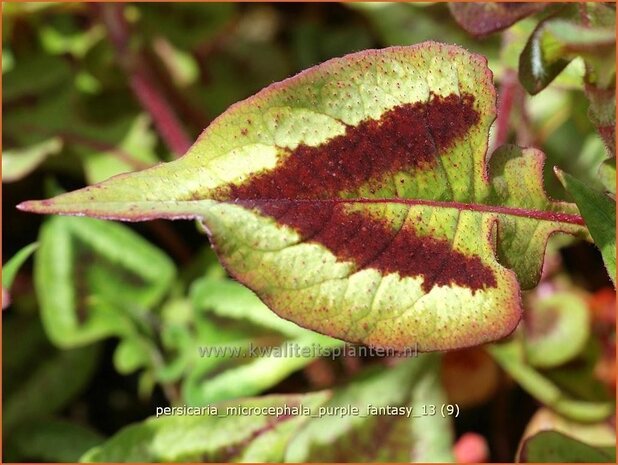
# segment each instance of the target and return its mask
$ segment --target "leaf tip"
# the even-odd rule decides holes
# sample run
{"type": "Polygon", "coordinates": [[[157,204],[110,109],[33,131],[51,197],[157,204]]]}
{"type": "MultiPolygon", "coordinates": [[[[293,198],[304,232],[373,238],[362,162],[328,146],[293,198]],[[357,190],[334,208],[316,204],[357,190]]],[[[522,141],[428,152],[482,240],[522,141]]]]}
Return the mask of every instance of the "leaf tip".
{"type": "Polygon", "coordinates": [[[39,213],[41,214],[50,213],[50,208],[52,204],[51,200],[47,199],[48,200],[36,200],[26,201],[19,203],[16,207],[18,210],[31,213],[39,213]]]}
{"type": "Polygon", "coordinates": [[[562,185],[566,188],[566,183],[567,179],[566,178],[567,174],[558,167],[554,165],[553,171],[556,176],[562,185]]]}

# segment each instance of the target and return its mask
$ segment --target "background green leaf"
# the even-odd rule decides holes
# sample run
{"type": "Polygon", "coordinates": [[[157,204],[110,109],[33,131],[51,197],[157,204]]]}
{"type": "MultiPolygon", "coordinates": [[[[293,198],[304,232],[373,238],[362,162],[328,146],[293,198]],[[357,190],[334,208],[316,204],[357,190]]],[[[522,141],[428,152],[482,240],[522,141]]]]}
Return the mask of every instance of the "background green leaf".
{"type": "Polygon", "coordinates": [[[562,433],[554,431],[542,431],[527,439],[522,446],[518,460],[522,462],[539,463],[548,463],[569,462],[573,463],[582,462],[587,463],[608,462],[610,463],[615,461],[615,450],[595,448],[570,437],[562,433]]]}
{"type": "Polygon", "coordinates": [[[567,173],[557,171],[557,174],[568,192],[572,195],[580,210],[584,218],[592,236],[603,257],[608,273],[614,284],[616,283],[616,202],[601,192],[596,191],[567,173]]]}
{"type": "Polygon", "coordinates": [[[37,294],[41,304],[41,313],[45,328],[51,340],[60,347],[73,347],[83,345],[111,335],[120,335],[132,332],[134,327],[133,320],[158,303],[168,289],[175,274],[174,266],[169,259],[152,245],[124,226],[84,218],[53,218],[42,227],[39,239],[39,248],[35,257],[35,279],[37,294]]]}
{"type": "Polygon", "coordinates": [[[2,266],[2,288],[8,289],[11,287],[19,269],[38,247],[38,243],[33,243],[21,249],[6,263],[2,266]]]}
{"type": "MultiPolygon", "coordinates": [[[[82,348],[57,352],[52,352],[51,357],[33,363],[37,356],[29,359],[29,371],[20,384],[4,400],[3,429],[9,430],[20,424],[33,419],[42,417],[58,411],[67,405],[86,385],[96,367],[99,351],[99,347],[93,345],[82,348]]],[[[5,345],[5,349],[11,349],[5,345]]]]}
{"type": "Polygon", "coordinates": [[[614,410],[613,402],[603,401],[589,401],[573,398],[563,391],[548,378],[525,362],[523,348],[520,340],[516,339],[505,343],[491,345],[488,349],[490,353],[502,368],[523,388],[545,405],[567,418],[582,422],[595,422],[608,418],[614,410]]]}
{"type": "Polygon", "coordinates": [[[526,312],[523,326],[525,335],[523,339],[526,359],[529,364],[536,367],[547,368],[561,365],[575,358],[584,348],[590,334],[590,320],[589,313],[585,300],[573,293],[564,293],[554,293],[546,298],[535,301],[526,312]],[[565,340],[569,341],[568,347],[563,344],[565,340]]]}
{"type": "MultiPolygon", "coordinates": [[[[315,455],[351,454],[364,462],[374,456],[401,456],[403,460],[513,462],[520,443],[542,431],[556,431],[614,457],[615,424],[604,416],[613,409],[615,394],[615,292],[596,247],[578,237],[552,234],[545,249],[544,225],[500,217],[488,241],[501,266],[510,266],[528,291],[520,293],[524,320],[513,335],[517,349],[492,357],[486,345],[451,351],[426,370],[409,367],[422,359],[359,353],[368,347],[345,345],[276,316],[256,294],[229,276],[216,257],[200,223],[159,221],[123,227],[127,237],[78,218],[73,226],[17,211],[14,206],[27,199],[48,197],[171,160],[229,107],[267,86],[334,57],[389,46],[408,46],[429,40],[458,45],[487,59],[495,88],[496,120],[490,128],[489,153],[506,143],[488,163],[494,205],[512,204],[538,210],[537,186],[544,186],[549,199],[573,201],[552,170],[557,166],[596,193],[615,198],[615,5],[607,3],[497,5],[491,4],[450,5],[438,2],[177,4],[7,3],[2,7],[3,138],[3,292],[11,280],[10,297],[4,291],[2,391],[5,411],[2,453],[5,462],[76,461],[83,455],[121,462],[156,457],[162,460],[282,462],[296,439],[315,455]],[[162,418],[144,421],[161,406],[210,405],[218,398],[231,405],[291,403],[317,391],[321,407],[334,395],[339,407],[365,394],[423,404],[458,403],[458,417],[425,416],[408,421],[398,417],[344,418],[340,423],[322,418],[162,418]],[[517,79],[521,53],[536,38],[547,60],[572,60],[542,91],[531,97],[517,79]],[[272,355],[276,350],[314,343],[333,348],[330,356],[272,355]],[[32,266],[24,260],[40,238],[46,239],[45,260],[32,266]],[[458,9],[469,28],[490,34],[478,40],[457,23],[458,9]],[[169,127],[188,136],[170,145],[169,127]],[[251,347],[269,350],[271,355],[248,356],[251,347]],[[334,433],[317,443],[322,425],[334,433]],[[35,271],[42,266],[47,283],[40,285],[35,271]],[[217,355],[201,356],[204,348],[223,351],[217,355]]],[[[355,87],[347,75],[332,76],[333,85],[320,87],[320,96],[342,109],[342,122],[355,110],[357,94],[365,108],[374,108],[377,87],[396,98],[415,88],[398,77],[390,87],[371,69],[362,70],[363,83],[355,87]]],[[[406,334],[422,326],[377,312],[355,314],[354,327],[382,317],[386,335],[406,334]]],[[[273,279],[241,251],[257,239],[243,234],[234,257],[254,279],[273,279]]],[[[440,201],[451,197],[426,178],[408,180],[403,175],[405,195],[429,191],[440,201]]],[[[286,285],[293,276],[312,283],[312,264],[294,260],[292,270],[281,277],[286,285]]],[[[314,302],[320,319],[329,292],[282,303],[286,309],[314,302]]],[[[290,106],[316,107],[292,92],[259,122],[290,106]]],[[[296,127],[269,127],[256,132],[286,139],[296,127]]],[[[460,313],[439,299],[439,310],[461,332],[454,317],[460,313]]],[[[353,306],[366,297],[367,285],[348,290],[353,306]]],[[[389,287],[382,282],[374,296],[388,307],[389,287]]],[[[139,192],[152,197],[159,191],[149,179],[139,192]]],[[[326,128],[300,119],[306,135],[326,128]]],[[[445,166],[458,180],[469,165],[445,166]]],[[[402,292],[393,301],[411,305],[415,294],[402,292]]],[[[235,163],[216,172],[224,177],[246,164],[235,163]]],[[[488,139],[463,138],[470,147],[484,146],[488,139]]],[[[235,142],[233,131],[219,135],[220,144],[235,142]]],[[[273,237],[261,237],[259,248],[271,250],[273,237]]],[[[333,315],[348,320],[349,301],[333,315]]],[[[163,187],[182,185],[181,179],[168,177],[163,187]]],[[[473,190],[457,185],[458,201],[473,190]]],[[[250,223],[242,220],[231,228],[235,235],[250,223]]],[[[267,250],[260,264],[278,262],[267,250]]],[[[190,165],[182,180],[202,171],[190,165]]],[[[371,240],[358,240],[360,249],[370,250],[371,240]]],[[[387,189],[377,188],[376,196],[393,197],[387,189]]],[[[442,332],[439,324],[426,328],[431,335],[442,332]]],[[[434,74],[421,73],[422,80],[432,81],[434,74]]],[[[581,212],[570,204],[569,215],[581,212]]]]}
{"type": "Polygon", "coordinates": [[[14,461],[72,462],[77,462],[86,451],[103,442],[104,438],[90,429],[79,424],[57,419],[50,418],[38,420],[24,424],[11,432],[12,440],[12,452],[14,456],[9,460],[14,461]]]}

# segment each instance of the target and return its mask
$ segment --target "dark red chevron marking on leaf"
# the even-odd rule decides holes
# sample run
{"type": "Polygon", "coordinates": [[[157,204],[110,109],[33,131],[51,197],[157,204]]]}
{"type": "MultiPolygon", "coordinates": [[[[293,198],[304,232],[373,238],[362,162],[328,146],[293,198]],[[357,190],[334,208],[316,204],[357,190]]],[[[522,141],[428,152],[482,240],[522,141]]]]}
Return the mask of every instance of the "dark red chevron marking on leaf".
{"type": "Polygon", "coordinates": [[[376,269],[383,274],[398,273],[400,277],[423,276],[423,290],[428,293],[434,286],[455,285],[468,288],[473,291],[497,285],[493,271],[484,265],[478,257],[470,257],[453,250],[449,242],[428,237],[420,237],[409,227],[398,228],[391,224],[371,218],[359,212],[350,212],[345,210],[345,204],[337,203],[280,201],[274,202],[249,200],[240,202],[244,206],[257,209],[280,222],[297,230],[305,241],[311,241],[323,245],[342,261],[354,261],[358,270],[367,269],[376,269]]]}
{"type": "Polygon", "coordinates": [[[467,94],[459,96],[453,94],[446,97],[433,96],[428,103],[417,103],[398,106],[385,113],[380,120],[366,120],[355,126],[348,126],[344,135],[335,137],[320,146],[299,145],[276,169],[255,175],[248,184],[229,186],[228,197],[240,199],[330,199],[342,192],[352,192],[368,180],[404,169],[427,168],[431,167],[437,155],[449,146],[454,140],[462,138],[479,120],[479,115],[474,106],[474,96],[467,94]]]}
{"type": "Polygon", "coordinates": [[[492,270],[485,266],[478,257],[469,257],[453,250],[448,242],[428,237],[419,237],[409,226],[398,230],[395,225],[355,212],[347,211],[342,203],[325,203],[318,200],[341,198],[342,194],[353,192],[369,180],[402,170],[431,169],[437,156],[442,153],[455,141],[464,137],[468,130],[480,120],[474,105],[474,97],[470,95],[443,97],[433,96],[428,103],[409,104],[396,107],[384,114],[380,120],[365,121],[356,126],[347,126],[346,133],[315,147],[300,145],[275,169],[255,176],[246,184],[226,186],[226,196],[274,218],[280,223],[296,229],[304,240],[319,243],[328,249],[342,261],[354,261],[358,270],[372,268],[384,274],[397,273],[402,277],[424,276],[423,288],[427,293],[433,286],[454,284],[475,290],[496,286],[496,280],[492,270]]]}

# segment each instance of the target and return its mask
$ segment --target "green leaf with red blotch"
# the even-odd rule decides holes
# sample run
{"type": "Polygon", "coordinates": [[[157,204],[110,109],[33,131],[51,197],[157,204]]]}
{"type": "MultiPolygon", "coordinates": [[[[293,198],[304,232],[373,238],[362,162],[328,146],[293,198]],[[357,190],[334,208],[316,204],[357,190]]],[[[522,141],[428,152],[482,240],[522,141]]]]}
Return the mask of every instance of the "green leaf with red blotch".
{"type": "Polygon", "coordinates": [[[542,189],[542,152],[503,146],[487,161],[488,130],[495,117],[495,91],[485,59],[454,46],[428,42],[419,45],[362,52],[334,59],[266,89],[231,108],[210,125],[182,159],[47,200],[27,202],[19,206],[23,210],[135,221],[157,218],[201,218],[221,261],[235,278],[252,289],[274,312],[307,328],[344,340],[399,349],[413,346],[424,352],[476,345],[504,337],[513,330],[521,316],[519,284],[528,289],[538,281],[547,237],[558,230],[588,237],[575,205],[549,200],[542,189]]]}
{"type": "Polygon", "coordinates": [[[449,8],[456,21],[468,32],[475,36],[484,36],[505,29],[521,19],[541,11],[548,5],[545,3],[522,3],[460,2],[455,3],[449,3],[449,8]]]}

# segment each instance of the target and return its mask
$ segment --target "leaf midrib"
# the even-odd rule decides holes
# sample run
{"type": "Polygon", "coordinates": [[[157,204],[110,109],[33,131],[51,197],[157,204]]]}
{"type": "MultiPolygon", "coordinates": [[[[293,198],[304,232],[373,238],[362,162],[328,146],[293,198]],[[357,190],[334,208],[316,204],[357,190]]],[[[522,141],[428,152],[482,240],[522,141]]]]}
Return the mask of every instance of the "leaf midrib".
{"type": "Polygon", "coordinates": [[[348,203],[352,204],[357,203],[366,204],[377,203],[395,203],[413,206],[417,205],[444,208],[450,208],[461,210],[476,211],[482,213],[495,213],[541,220],[574,224],[581,225],[585,225],[583,218],[576,214],[557,212],[527,208],[452,201],[444,201],[420,199],[390,198],[364,198],[350,199],[343,198],[339,199],[239,199],[222,201],[222,203],[228,203],[249,204],[254,203],[258,204],[279,202],[298,203],[318,203],[333,204],[348,203]]]}
{"type": "MultiPolygon", "coordinates": [[[[137,201],[125,200],[98,201],[88,204],[89,216],[96,217],[109,217],[109,212],[102,211],[97,214],[95,205],[114,204],[130,205],[143,204],[174,204],[175,206],[197,204],[206,201],[235,204],[256,205],[281,202],[292,203],[307,203],[342,204],[347,203],[351,204],[358,203],[365,204],[394,203],[412,206],[416,205],[443,208],[448,208],[460,210],[475,211],[481,213],[491,213],[554,222],[585,226],[585,222],[581,216],[576,214],[557,212],[528,208],[453,201],[445,201],[421,199],[389,198],[367,198],[309,199],[296,199],[272,198],[270,199],[231,199],[223,200],[209,199],[180,201],[176,200],[141,200],[137,201]]],[[[17,206],[21,210],[43,213],[74,214],[84,215],[78,203],[72,204],[58,204],[54,207],[41,206],[40,201],[28,201],[17,206]]],[[[164,218],[169,217],[164,211],[157,215],[148,215],[148,217],[164,218]]],[[[197,211],[195,217],[201,216],[197,211]]],[[[120,213],[117,217],[124,217],[120,213]]]]}

